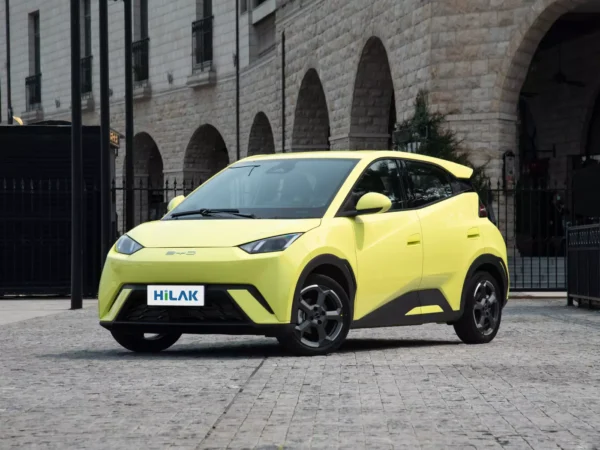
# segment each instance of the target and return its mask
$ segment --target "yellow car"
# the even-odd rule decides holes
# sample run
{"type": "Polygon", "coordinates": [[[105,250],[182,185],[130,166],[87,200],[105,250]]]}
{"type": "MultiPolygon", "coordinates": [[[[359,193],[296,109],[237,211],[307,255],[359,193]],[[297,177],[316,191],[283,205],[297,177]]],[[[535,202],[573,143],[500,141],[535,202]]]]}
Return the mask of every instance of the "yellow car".
{"type": "Polygon", "coordinates": [[[470,184],[472,169],[446,161],[414,154],[389,151],[331,151],[254,156],[233,163],[186,197],[172,199],[162,220],[141,224],[120,238],[110,251],[102,275],[99,292],[99,321],[125,349],[138,352],[159,352],[172,346],[184,333],[205,334],[263,335],[277,338],[287,349],[302,355],[322,355],[338,349],[351,329],[442,323],[453,325],[459,339],[468,344],[490,343],[497,333],[508,296],[509,282],[505,241],[470,184]]]}

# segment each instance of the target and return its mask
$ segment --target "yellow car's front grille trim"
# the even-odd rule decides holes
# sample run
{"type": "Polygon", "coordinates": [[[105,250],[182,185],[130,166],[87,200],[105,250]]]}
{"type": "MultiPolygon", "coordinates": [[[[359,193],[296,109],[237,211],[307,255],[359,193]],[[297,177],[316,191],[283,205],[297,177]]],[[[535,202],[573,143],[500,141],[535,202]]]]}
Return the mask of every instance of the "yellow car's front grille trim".
{"type": "Polygon", "coordinates": [[[100,319],[106,321],[113,321],[116,317],[118,313],[121,309],[123,305],[133,290],[134,289],[128,288],[123,288],[117,297],[115,301],[111,307],[109,311],[105,316],[100,319]]]}
{"type": "Polygon", "coordinates": [[[276,316],[268,312],[254,297],[251,293],[243,289],[235,290],[228,290],[229,294],[245,313],[249,317],[251,321],[257,324],[277,324],[281,323],[277,320],[276,316]]]}

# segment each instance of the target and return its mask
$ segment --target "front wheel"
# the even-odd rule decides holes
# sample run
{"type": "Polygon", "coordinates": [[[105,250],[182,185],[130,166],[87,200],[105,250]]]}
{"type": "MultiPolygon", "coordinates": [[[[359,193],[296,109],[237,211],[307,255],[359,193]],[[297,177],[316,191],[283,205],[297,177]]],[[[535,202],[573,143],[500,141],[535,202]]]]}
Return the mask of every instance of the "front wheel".
{"type": "Polygon", "coordinates": [[[453,325],[457,336],[465,343],[470,344],[483,344],[491,342],[495,337],[500,327],[502,312],[501,297],[501,291],[496,280],[488,272],[478,272],[465,284],[464,299],[464,310],[463,315],[459,321],[453,325]]]}
{"type": "Polygon", "coordinates": [[[157,353],[167,349],[176,343],[182,335],[175,333],[152,335],[146,335],[142,333],[126,333],[119,331],[111,331],[113,338],[123,347],[131,351],[141,353],[157,353]]]}
{"type": "Polygon", "coordinates": [[[349,331],[351,320],[351,312],[350,301],[346,292],[336,281],[326,276],[315,274],[309,276],[301,289],[299,297],[294,304],[292,314],[292,322],[295,326],[293,331],[288,334],[278,337],[279,342],[285,347],[294,353],[306,356],[323,355],[337,350],[344,341],[349,331]]]}

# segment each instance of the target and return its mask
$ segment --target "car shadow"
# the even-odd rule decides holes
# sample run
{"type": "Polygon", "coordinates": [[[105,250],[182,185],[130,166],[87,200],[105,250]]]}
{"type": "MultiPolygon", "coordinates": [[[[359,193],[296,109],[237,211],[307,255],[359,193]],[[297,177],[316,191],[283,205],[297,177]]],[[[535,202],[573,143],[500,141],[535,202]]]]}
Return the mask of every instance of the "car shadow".
{"type": "MultiPolygon", "coordinates": [[[[201,343],[190,343],[178,344],[166,351],[154,354],[139,354],[117,348],[80,350],[52,354],[38,355],[43,358],[75,360],[120,360],[161,359],[220,359],[263,359],[269,357],[294,357],[273,340],[260,340],[201,343]]],[[[356,338],[347,340],[335,354],[341,354],[423,347],[452,346],[461,345],[459,341],[424,340],[404,339],[374,339],[356,338]]]]}

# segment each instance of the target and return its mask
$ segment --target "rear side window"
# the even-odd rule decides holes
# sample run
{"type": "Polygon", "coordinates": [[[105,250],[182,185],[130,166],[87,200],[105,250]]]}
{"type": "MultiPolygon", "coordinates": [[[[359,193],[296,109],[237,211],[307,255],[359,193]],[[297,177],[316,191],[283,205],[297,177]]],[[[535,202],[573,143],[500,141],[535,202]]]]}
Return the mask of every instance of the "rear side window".
{"type": "Polygon", "coordinates": [[[451,183],[454,194],[458,195],[467,192],[471,192],[475,191],[470,180],[459,179],[453,178],[451,181],[451,183]]]}
{"type": "Polygon", "coordinates": [[[452,197],[454,194],[449,174],[439,167],[426,163],[411,161],[404,161],[407,203],[409,208],[416,208],[426,206],[439,201],[452,197]]]}

